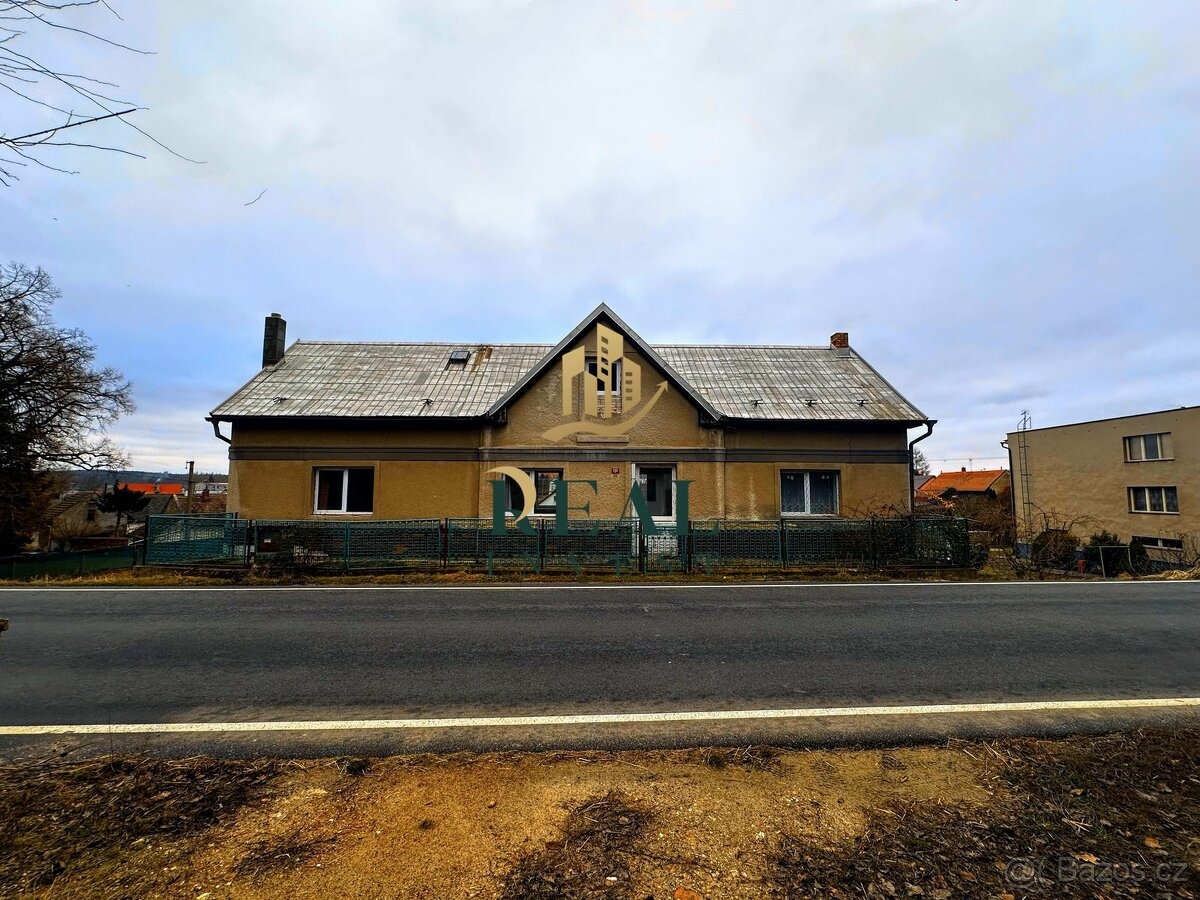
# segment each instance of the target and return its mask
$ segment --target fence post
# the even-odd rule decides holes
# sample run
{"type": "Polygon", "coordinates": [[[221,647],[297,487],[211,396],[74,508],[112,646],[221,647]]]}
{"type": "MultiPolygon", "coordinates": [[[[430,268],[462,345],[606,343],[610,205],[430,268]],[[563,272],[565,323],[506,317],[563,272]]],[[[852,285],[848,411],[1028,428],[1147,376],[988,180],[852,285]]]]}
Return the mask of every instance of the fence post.
{"type": "Polygon", "coordinates": [[[693,520],[689,518],[686,522],[686,533],[684,537],[685,543],[683,558],[683,572],[688,573],[692,572],[694,545],[693,537],[694,531],[693,520]]]}
{"type": "Polygon", "coordinates": [[[441,564],[444,569],[448,564],[449,520],[450,519],[439,519],[439,544],[441,564]]]}
{"type": "Polygon", "coordinates": [[[646,550],[645,535],[640,520],[637,525],[638,543],[638,572],[643,574],[646,570],[646,550]]]}
{"type": "Polygon", "coordinates": [[[348,572],[350,567],[351,531],[351,527],[350,523],[344,523],[344,530],[343,565],[343,570],[348,572]]]}

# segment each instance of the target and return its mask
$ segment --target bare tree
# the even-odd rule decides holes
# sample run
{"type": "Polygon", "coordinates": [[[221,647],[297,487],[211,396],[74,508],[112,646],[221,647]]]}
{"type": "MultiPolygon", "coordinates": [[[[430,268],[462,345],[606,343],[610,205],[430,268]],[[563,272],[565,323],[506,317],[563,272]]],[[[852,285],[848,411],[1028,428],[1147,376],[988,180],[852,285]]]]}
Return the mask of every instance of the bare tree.
{"type": "Polygon", "coordinates": [[[127,118],[142,108],[131,100],[114,96],[118,85],[93,77],[68,71],[28,46],[30,36],[47,35],[105,45],[123,52],[148,55],[150,51],[138,49],[85,28],[81,17],[89,6],[104,10],[120,21],[120,17],[107,0],[0,0],[0,89],[26,102],[20,108],[40,107],[54,114],[56,121],[50,128],[20,122],[0,123],[0,184],[8,186],[18,179],[17,170],[32,164],[59,172],[75,174],[70,170],[46,161],[48,148],[83,148],[110,151],[145,159],[143,155],[124,148],[89,142],[83,132],[69,130],[107,120],[116,120],[174,155],[180,156],[127,118]]]}
{"type": "Polygon", "coordinates": [[[126,465],[125,457],[105,434],[106,427],[121,415],[132,411],[131,386],[115,368],[95,368],[95,349],[81,331],[56,327],[49,312],[59,293],[46,271],[15,264],[0,266],[0,554],[21,548],[37,520],[50,488],[46,470],[61,467],[118,469],[126,465]]]}

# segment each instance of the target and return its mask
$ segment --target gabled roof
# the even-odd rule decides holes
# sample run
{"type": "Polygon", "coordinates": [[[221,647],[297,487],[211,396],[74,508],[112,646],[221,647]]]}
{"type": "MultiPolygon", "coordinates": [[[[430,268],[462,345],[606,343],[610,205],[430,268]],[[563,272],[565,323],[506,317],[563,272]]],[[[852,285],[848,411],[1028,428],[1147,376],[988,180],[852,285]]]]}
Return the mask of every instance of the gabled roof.
{"type": "Polygon", "coordinates": [[[682,392],[713,420],[720,418],[720,413],[700,394],[679,375],[671,365],[650,346],[605,304],[601,303],[510,388],[492,404],[488,411],[488,415],[495,415],[513,401],[583,335],[598,323],[602,321],[622,333],[625,339],[635,346],[641,355],[649,360],[666,375],[671,386],[682,392]]]}
{"type": "Polygon", "coordinates": [[[64,514],[78,506],[95,500],[95,493],[88,491],[76,491],[65,494],[60,498],[50,501],[42,517],[44,522],[52,522],[64,514]]]}
{"type": "Polygon", "coordinates": [[[838,351],[825,346],[648,344],[603,303],[556,345],[537,343],[505,344],[463,342],[294,342],[280,362],[263,369],[209,415],[214,421],[242,418],[326,418],[477,419],[496,415],[558,359],[559,355],[600,319],[618,330],[690,400],[714,420],[785,421],[884,421],[917,424],[927,418],[853,350],[838,351]],[[466,363],[450,363],[452,351],[467,351],[466,363]]]}
{"type": "Polygon", "coordinates": [[[1008,471],[1003,469],[991,470],[944,472],[930,479],[919,488],[919,493],[937,496],[951,488],[960,493],[981,493],[990,490],[1008,471]]]}

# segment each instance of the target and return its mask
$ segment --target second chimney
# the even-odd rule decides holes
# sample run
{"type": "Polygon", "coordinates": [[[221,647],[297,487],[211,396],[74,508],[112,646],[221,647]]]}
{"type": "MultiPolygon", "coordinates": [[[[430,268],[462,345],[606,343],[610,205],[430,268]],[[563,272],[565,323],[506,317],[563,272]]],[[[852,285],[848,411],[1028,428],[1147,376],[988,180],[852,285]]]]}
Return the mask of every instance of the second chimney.
{"type": "Polygon", "coordinates": [[[265,319],[262,363],[262,367],[272,366],[282,360],[285,352],[286,322],[279,313],[273,313],[265,319]]]}
{"type": "Polygon", "coordinates": [[[845,332],[838,332],[831,335],[830,342],[831,349],[835,350],[837,356],[850,356],[849,334],[845,332]]]}

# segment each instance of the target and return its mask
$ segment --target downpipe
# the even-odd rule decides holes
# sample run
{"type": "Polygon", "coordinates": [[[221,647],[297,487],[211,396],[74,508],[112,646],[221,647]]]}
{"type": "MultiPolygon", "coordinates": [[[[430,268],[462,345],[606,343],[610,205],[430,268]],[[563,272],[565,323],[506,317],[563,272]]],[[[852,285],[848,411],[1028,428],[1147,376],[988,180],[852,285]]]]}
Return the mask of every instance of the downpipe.
{"type": "Polygon", "coordinates": [[[915,472],[913,462],[913,457],[915,445],[931,436],[933,432],[933,428],[938,420],[925,420],[924,423],[926,430],[924,434],[918,436],[908,443],[909,456],[909,477],[910,499],[910,516],[915,517],[915,472]]]}

